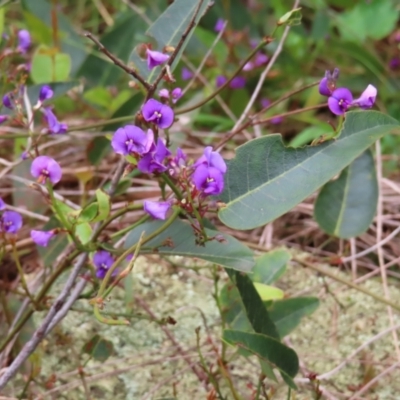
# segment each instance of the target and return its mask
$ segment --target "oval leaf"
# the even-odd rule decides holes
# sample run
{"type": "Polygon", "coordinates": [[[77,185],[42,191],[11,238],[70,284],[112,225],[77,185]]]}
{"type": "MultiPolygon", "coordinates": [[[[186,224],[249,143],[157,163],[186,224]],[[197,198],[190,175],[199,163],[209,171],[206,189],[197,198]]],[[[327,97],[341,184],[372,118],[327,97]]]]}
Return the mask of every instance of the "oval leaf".
{"type": "Polygon", "coordinates": [[[254,282],[253,284],[260,297],[262,301],[275,300],[282,299],[284,296],[284,292],[280,289],[276,287],[271,286],[260,283],[254,282]]]}
{"type": "Polygon", "coordinates": [[[224,340],[231,344],[237,345],[242,347],[270,363],[274,366],[278,368],[280,372],[292,378],[298,373],[299,365],[298,357],[294,350],[284,345],[277,340],[262,334],[245,332],[230,330],[225,330],[223,336],[224,340]]]}
{"type": "Polygon", "coordinates": [[[297,327],[303,317],[311,315],[319,306],[319,299],[312,297],[295,297],[297,298],[292,298],[275,301],[268,307],[268,311],[278,330],[280,336],[283,337],[287,335],[297,327]]]}
{"type": "Polygon", "coordinates": [[[283,144],[281,135],[271,135],[255,139],[238,148],[236,157],[228,163],[228,169],[225,179],[225,189],[220,199],[227,204],[218,214],[222,222],[233,229],[251,229],[264,225],[287,212],[327,182],[367,149],[379,138],[400,126],[395,119],[375,111],[356,111],[347,113],[345,122],[339,137],[316,146],[309,146],[297,149],[287,148],[283,144]]]}
{"type": "Polygon", "coordinates": [[[314,216],[320,227],[326,232],[340,238],[349,238],[357,236],[366,231],[373,220],[376,210],[378,198],[378,185],[376,174],[374,160],[371,151],[368,150],[355,160],[346,168],[343,170],[338,179],[327,183],[322,189],[316,201],[314,211],[314,216]]]}
{"type": "MultiPolygon", "coordinates": [[[[205,230],[210,237],[217,235],[223,237],[225,241],[221,242],[215,240],[208,242],[203,246],[196,245],[196,240],[192,227],[187,223],[181,220],[176,220],[168,229],[147,243],[141,248],[141,253],[154,253],[168,255],[180,255],[188,257],[197,257],[218,264],[245,272],[249,272],[255,264],[252,251],[236,239],[224,233],[209,229],[205,230]]],[[[141,225],[130,232],[126,239],[124,247],[128,248],[137,243],[143,230],[148,235],[158,229],[163,225],[164,221],[153,221],[141,225]]]]}
{"type": "Polygon", "coordinates": [[[253,268],[251,278],[253,282],[257,282],[265,284],[270,284],[277,280],[286,271],[286,267],[291,258],[291,254],[287,250],[283,249],[276,249],[263,254],[256,259],[256,264],[253,268]]]}

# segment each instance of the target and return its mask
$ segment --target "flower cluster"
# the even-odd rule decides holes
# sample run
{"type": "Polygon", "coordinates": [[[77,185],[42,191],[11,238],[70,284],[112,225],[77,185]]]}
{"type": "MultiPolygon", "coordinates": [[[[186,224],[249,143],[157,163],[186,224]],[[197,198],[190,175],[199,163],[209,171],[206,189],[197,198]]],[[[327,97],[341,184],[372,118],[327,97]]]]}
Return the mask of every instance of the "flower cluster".
{"type": "Polygon", "coordinates": [[[9,210],[5,210],[6,206],[3,200],[0,197],[0,233],[8,233],[15,234],[22,226],[23,221],[21,215],[17,212],[9,210]]]}
{"type": "MultiPolygon", "coordinates": [[[[176,201],[189,212],[193,211],[194,202],[198,203],[199,209],[207,196],[220,194],[224,187],[224,178],[227,168],[223,158],[209,146],[205,148],[204,153],[196,162],[188,161],[188,157],[179,147],[176,152],[173,156],[160,134],[159,129],[168,129],[174,122],[174,112],[171,107],[151,98],[142,106],[141,115],[138,119],[140,126],[132,125],[127,125],[118,129],[114,134],[111,143],[113,150],[120,155],[133,157],[138,170],[146,174],[166,174],[170,176],[181,190],[183,195],[188,197],[176,201]]],[[[174,203],[170,199],[157,202],[153,201],[144,201],[144,211],[156,219],[165,219],[174,203]]],[[[169,92],[163,89],[159,93],[161,98],[166,98],[170,96],[169,92]]],[[[176,96],[181,96],[181,89],[174,91],[176,96]]],[[[171,96],[175,95],[173,89],[171,96]]]]}
{"type": "Polygon", "coordinates": [[[319,82],[319,93],[324,96],[328,97],[328,106],[332,113],[336,115],[343,115],[350,107],[359,107],[363,109],[369,109],[374,105],[377,94],[377,89],[372,85],[368,85],[359,98],[353,100],[353,96],[351,92],[348,88],[344,87],[336,88],[336,82],[339,76],[339,69],[336,68],[332,73],[330,71],[326,71],[325,77],[319,82]]]}
{"type": "MultiPolygon", "coordinates": [[[[54,93],[52,89],[49,85],[45,85],[40,88],[38,99],[36,104],[33,109],[35,111],[40,109],[43,113],[44,118],[47,124],[47,132],[54,134],[58,134],[65,133],[69,127],[64,123],[60,123],[50,107],[44,105],[45,102],[53,97],[54,93]]],[[[11,110],[15,109],[16,104],[21,101],[17,97],[13,92],[10,92],[5,94],[2,98],[2,103],[4,107],[11,110]]],[[[0,124],[4,122],[8,119],[8,115],[0,115],[0,124]]],[[[24,88],[22,86],[19,90],[20,93],[23,93],[24,88]]]]}

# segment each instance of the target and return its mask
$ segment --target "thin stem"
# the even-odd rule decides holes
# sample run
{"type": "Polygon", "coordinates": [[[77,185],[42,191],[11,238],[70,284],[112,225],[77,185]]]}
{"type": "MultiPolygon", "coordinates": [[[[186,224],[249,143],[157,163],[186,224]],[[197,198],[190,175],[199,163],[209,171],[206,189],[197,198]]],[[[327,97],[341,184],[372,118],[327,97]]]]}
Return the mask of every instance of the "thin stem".
{"type": "MultiPolygon", "coordinates": [[[[242,114],[239,119],[234,126],[233,130],[237,129],[240,125],[247,116],[258,96],[264,84],[265,79],[275,63],[283,48],[284,43],[288,35],[290,29],[290,25],[287,25],[285,28],[281,38],[275,51],[268,64],[265,69],[260,76],[259,80],[256,87],[253,92],[251,98],[242,114]]],[[[294,4],[292,8],[293,9],[297,8],[300,0],[295,0],[294,4]]],[[[279,26],[277,25],[271,35],[272,37],[276,31],[279,26]]]]}
{"type": "Polygon", "coordinates": [[[160,73],[156,79],[153,85],[149,85],[148,92],[146,100],[151,97],[157,88],[158,85],[168,71],[173,62],[174,62],[182,47],[191,30],[195,27],[197,17],[204,0],[200,0],[197,5],[193,15],[187,27],[183,33],[174,51],[169,58],[166,64],[162,69],[160,73]]]}
{"type": "Polygon", "coordinates": [[[396,304],[391,301],[373,293],[366,289],[357,285],[352,282],[340,277],[327,269],[301,259],[295,258],[295,261],[322,274],[327,276],[334,280],[350,287],[369,296],[373,298],[377,301],[384,304],[390,306],[400,312],[400,305],[396,304]]]}
{"type": "Polygon", "coordinates": [[[60,208],[54,194],[53,188],[51,183],[47,182],[46,187],[47,187],[51,202],[55,212],[58,218],[64,227],[68,232],[74,243],[78,250],[82,247],[82,246],[78,238],[76,237],[74,232],[72,226],[67,219],[64,213],[60,208]]]}
{"type": "Polygon", "coordinates": [[[13,255],[20,277],[22,286],[29,299],[30,299],[35,308],[36,308],[36,304],[35,300],[33,296],[30,292],[24,276],[24,272],[20,262],[18,254],[17,249],[14,242],[13,243],[13,255]]]}
{"type": "Polygon", "coordinates": [[[251,124],[252,126],[266,123],[270,121],[275,118],[277,118],[284,117],[301,113],[322,108],[327,107],[327,103],[317,105],[303,108],[302,108],[290,111],[280,114],[273,116],[260,120],[253,121],[251,124]]]}
{"type": "Polygon", "coordinates": [[[168,174],[162,172],[161,177],[168,186],[169,186],[176,196],[178,200],[182,200],[183,196],[179,189],[178,188],[174,183],[168,174]]]}
{"type": "Polygon", "coordinates": [[[278,99],[251,116],[249,118],[254,119],[258,116],[264,113],[278,104],[291,97],[294,95],[319,84],[319,81],[306,85],[300,88],[289,92],[282,96],[278,99]]]}
{"type": "Polygon", "coordinates": [[[265,41],[261,41],[253,50],[240,65],[237,69],[227,81],[214,92],[201,101],[192,106],[183,109],[179,109],[175,111],[175,115],[183,114],[189,112],[198,108],[205,104],[212,99],[228,86],[233,79],[239,74],[248,61],[250,61],[257,52],[268,43],[265,41]]]}
{"type": "Polygon", "coordinates": [[[260,120],[254,120],[256,121],[250,120],[246,122],[246,123],[229,133],[224,136],[214,147],[215,149],[219,149],[223,146],[238,133],[249,126],[253,126],[269,122],[273,119],[276,118],[284,117],[301,113],[316,109],[322,108],[327,106],[327,103],[318,105],[304,108],[302,108],[290,111],[277,115],[273,116],[260,120]]]}
{"type": "MultiPolygon", "coordinates": [[[[130,254],[135,252],[136,248],[139,244],[138,242],[122,253],[107,272],[100,286],[97,298],[98,299],[104,300],[104,293],[111,277],[113,273],[118,267],[126,258],[130,254]]],[[[162,232],[168,228],[175,220],[179,216],[180,210],[177,206],[169,219],[159,228],[149,235],[142,240],[141,245],[146,243],[156,237],[162,232]]]]}
{"type": "Polygon", "coordinates": [[[143,208],[143,206],[138,204],[132,204],[120,209],[110,216],[105,220],[103,222],[100,226],[98,230],[94,235],[92,241],[94,242],[105,228],[113,221],[119,217],[130,211],[138,210],[143,208]]]}
{"type": "Polygon", "coordinates": [[[142,224],[147,221],[150,217],[149,215],[143,215],[139,220],[132,224],[119,231],[114,233],[111,235],[110,236],[111,239],[114,239],[124,235],[126,233],[132,230],[138,226],[142,224]]]}
{"type": "Polygon", "coordinates": [[[140,82],[148,91],[150,90],[152,86],[144,80],[136,70],[127,66],[110,52],[105,47],[101,42],[90,33],[88,32],[87,32],[83,35],[92,41],[98,46],[100,51],[108,57],[115,65],[119,67],[127,73],[132,76],[140,82]]]}

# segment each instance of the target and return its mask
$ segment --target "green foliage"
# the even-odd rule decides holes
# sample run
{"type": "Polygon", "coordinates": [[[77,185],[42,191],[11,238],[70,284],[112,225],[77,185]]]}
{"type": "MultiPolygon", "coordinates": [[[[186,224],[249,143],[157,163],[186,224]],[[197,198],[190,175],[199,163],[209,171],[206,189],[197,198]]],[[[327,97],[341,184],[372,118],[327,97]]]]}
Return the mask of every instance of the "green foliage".
{"type": "Polygon", "coordinates": [[[264,334],[277,340],[281,339],[280,338],[275,325],[271,319],[265,307],[259,294],[255,288],[253,283],[248,276],[237,272],[229,271],[230,278],[234,281],[238,290],[244,307],[246,312],[246,315],[251,325],[255,332],[264,334]]]}
{"type": "Polygon", "coordinates": [[[332,235],[342,238],[349,238],[357,236],[365,232],[371,223],[375,214],[378,200],[378,185],[375,168],[374,159],[370,150],[368,150],[351,163],[348,167],[343,170],[338,179],[327,183],[321,190],[315,204],[314,212],[314,216],[321,228],[326,232],[332,235]]]}
{"type": "Polygon", "coordinates": [[[67,80],[71,69],[71,60],[68,54],[59,53],[56,49],[48,48],[42,45],[36,51],[33,57],[30,76],[35,83],[40,84],[38,83],[57,82],[67,80]]]}
{"type": "Polygon", "coordinates": [[[286,270],[286,264],[290,261],[291,257],[290,253],[284,249],[277,249],[263,254],[256,259],[256,263],[252,271],[251,277],[253,282],[257,282],[266,284],[270,284],[276,281],[283,275],[286,270]]]}
{"type": "MultiPolygon", "coordinates": [[[[250,271],[254,265],[253,253],[244,245],[236,239],[229,235],[210,229],[206,229],[207,234],[212,238],[217,234],[223,238],[222,242],[215,240],[208,242],[203,246],[196,245],[196,238],[190,224],[181,220],[176,220],[169,228],[147,243],[142,248],[142,253],[154,253],[168,255],[180,255],[188,257],[197,257],[218,264],[241,271],[246,272],[250,271]]],[[[138,242],[139,238],[143,231],[148,235],[158,229],[163,223],[163,221],[153,221],[142,224],[130,232],[126,239],[124,247],[127,248],[138,242]]]]}
{"type": "MultiPolygon", "coordinates": [[[[34,33],[34,37],[38,37],[44,40],[38,40],[39,43],[50,45],[55,45],[52,40],[53,36],[52,29],[52,8],[56,7],[56,3],[51,4],[45,0],[21,0],[21,2],[28,28],[34,33]]],[[[62,54],[68,54],[71,62],[70,73],[74,77],[87,55],[86,51],[82,43],[82,38],[75,30],[68,19],[62,13],[56,13],[57,17],[57,34],[60,41],[62,54]]]]}
{"type": "Polygon", "coordinates": [[[299,367],[299,361],[297,355],[294,351],[273,338],[262,334],[245,332],[230,330],[225,330],[223,336],[223,340],[233,345],[237,345],[256,355],[269,363],[273,366],[279,369],[282,375],[290,379],[285,382],[290,383],[291,388],[297,388],[290,378],[293,378],[297,374],[299,367]]]}
{"type": "Polygon", "coordinates": [[[395,5],[395,1],[389,0],[372,0],[367,2],[363,1],[360,2],[352,9],[342,13],[336,17],[338,22],[338,27],[343,38],[347,40],[359,40],[363,41],[368,38],[375,39],[382,39],[392,32],[396,25],[400,12],[395,5]],[[377,16],[379,16],[379,23],[377,23],[377,16]]]}
{"type": "Polygon", "coordinates": [[[348,165],[379,138],[399,127],[399,122],[385,115],[375,111],[347,112],[346,120],[338,137],[317,146],[309,146],[297,149],[287,148],[283,145],[281,135],[272,135],[253,140],[238,148],[236,157],[228,163],[228,171],[225,178],[226,187],[220,199],[228,204],[220,210],[219,217],[223,223],[234,229],[250,229],[266,224],[288,211],[328,181],[348,165]]]}
{"type": "Polygon", "coordinates": [[[298,297],[294,298],[289,298],[275,301],[271,303],[266,303],[267,309],[271,318],[274,322],[281,337],[287,336],[291,332],[299,325],[303,317],[311,315],[318,308],[319,304],[318,298],[312,297],[298,297]]]}

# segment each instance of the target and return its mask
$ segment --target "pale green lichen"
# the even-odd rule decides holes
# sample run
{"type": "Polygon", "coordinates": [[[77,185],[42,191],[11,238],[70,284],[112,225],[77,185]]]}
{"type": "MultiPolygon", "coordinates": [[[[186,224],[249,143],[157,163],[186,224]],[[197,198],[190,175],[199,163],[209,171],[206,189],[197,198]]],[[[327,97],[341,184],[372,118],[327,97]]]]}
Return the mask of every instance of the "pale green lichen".
{"type": "MultiPolygon", "coordinates": [[[[61,393],[65,399],[86,399],[78,374],[68,376],[68,372],[76,370],[79,364],[79,354],[84,343],[96,333],[113,342],[115,354],[103,363],[91,360],[85,367],[89,389],[93,398],[109,400],[172,397],[175,389],[179,400],[206,399],[206,391],[157,323],[134,319],[129,327],[103,325],[95,321],[92,313],[70,312],[56,332],[49,336],[41,348],[43,353],[41,377],[46,378],[55,372],[59,378],[56,385],[76,381],[80,384],[61,393]],[[103,372],[125,370],[106,378],[99,375],[103,372]]],[[[321,306],[312,316],[303,319],[301,325],[289,336],[290,344],[298,353],[308,370],[321,374],[331,370],[363,343],[389,326],[387,307],[365,295],[326,278],[330,293],[325,291],[323,279],[314,272],[293,263],[277,284],[289,296],[300,292],[304,295],[321,296],[321,306]]],[[[214,342],[218,343],[221,334],[218,311],[212,295],[213,287],[212,274],[207,268],[198,271],[171,268],[168,263],[153,257],[140,257],[133,270],[129,298],[136,295],[143,299],[158,318],[171,316],[177,321],[177,325],[166,325],[176,340],[192,357],[192,362],[197,362],[195,329],[201,325],[201,340],[205,343],[206,333],[200,312],[187,306],[199,307],[206,317],[214,342]]],[[[365,370],[361,356],[372,361],[375,375],[396,361],[392,338],[389,333],[353,360],[337,374],[321,384],[339,398],[349,398],[352,393],[348,385],[357,386],[363,382],[365,370]]],[[[247,386],[251,383],[255,388],[259,371],[256,358],[245,359],[236,357],[230,363],[233,380],[245,399],[251,398],[252,391],[247,386]]],[[[397,399],[400,387],[399,371],[395,371],[383,380],[363,399],[397,399]]],[[[108,312],[125,312],[127,308],[124,291],[120,289],[114,291],[106,307],[108,312]]],[[[286,399],[287,392],[285,386],[268,382],[267,386],[274,389],[273,399],[286,399]]],[[[312,399],[312,393],[308,385],[300,385],[295,399],[312,399]]],[[[365,287],[381,296],[382,288],[379,279],[366,281],[365,287]]],[[[216,357],[209,345],[203,345],[203,351],[208,362],[216,364],[216,357]]],[[[174,264],[190,266],[195,261],[174,257],[174,264]]],[[[392,284],[392,301],[400,303],[400,291],[392,284]]],[[[221,387],[228,399],[232,398],[225,381],[221,379],[221,387]]],[[[86,301],[80,301],[77,307],[91,309],[86,301]]],[[[336,268],[336,272],[348,280],[349,276],[336,268]]],[[[394,322],[399,324],[400,318],[396,313],[394,322]]],[[[203,266],[207,264],[199,260],[196,264],[203,266]]],[[[228,354],[233,354],[235,349],[231,348],[228,354]]],[[[222,272],[223,280],[228,279],[222,272]]],[[[83,355],[81,362],[87,358],[83,355]]]]}

